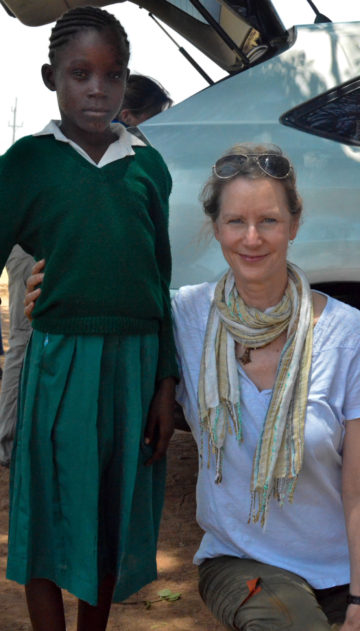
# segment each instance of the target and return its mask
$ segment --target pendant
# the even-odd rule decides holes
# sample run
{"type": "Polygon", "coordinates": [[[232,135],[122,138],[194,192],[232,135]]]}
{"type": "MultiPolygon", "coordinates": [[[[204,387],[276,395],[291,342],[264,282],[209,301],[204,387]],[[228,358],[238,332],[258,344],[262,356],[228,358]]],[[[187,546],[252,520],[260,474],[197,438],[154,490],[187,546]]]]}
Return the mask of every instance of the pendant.
{"type": "Polygon", "coordinates": [[[243,366],[251,362],[251,355],[250,355],[252,348],[247,346],[243,354],[239,359],[243,366]]]}

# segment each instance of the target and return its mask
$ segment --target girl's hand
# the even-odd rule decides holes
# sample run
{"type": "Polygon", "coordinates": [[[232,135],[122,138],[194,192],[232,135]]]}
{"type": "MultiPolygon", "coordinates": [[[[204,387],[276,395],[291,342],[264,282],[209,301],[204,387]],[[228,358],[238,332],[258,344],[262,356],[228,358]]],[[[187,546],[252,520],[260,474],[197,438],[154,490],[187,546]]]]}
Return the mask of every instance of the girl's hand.
{"type": "Polygon", "coordinates": [[[344,624],[340,627],[340,631],[360,631],[360,606],[352,604],[348,606],[346,614],[346,618],[344,624]]]}
{"type": "Polygon", "coordinates": [[[164,457],[171,437],[174,431],[174,416],[175,394],[175,378],[169,377],[160,381],[152,401],[149,412],[147,426],[145,432],[145,443],[154,446],[154,451],[152,457],[144,464],[150,465],[164,457]]]}
{"type": "Polygon", "coordinates": [[[28,278],[26,286],[26,292],[24,302],[25,307],[24,310],[26,316],[31,322],[32,318],[32,313],[35,306],[36,301],[40,295],[41,289],[37,286],[41,284],[45,274],[41,272],[43,271],[45,266],[45,258],[35,263],[32,269],[32,275],[28,278]]]}

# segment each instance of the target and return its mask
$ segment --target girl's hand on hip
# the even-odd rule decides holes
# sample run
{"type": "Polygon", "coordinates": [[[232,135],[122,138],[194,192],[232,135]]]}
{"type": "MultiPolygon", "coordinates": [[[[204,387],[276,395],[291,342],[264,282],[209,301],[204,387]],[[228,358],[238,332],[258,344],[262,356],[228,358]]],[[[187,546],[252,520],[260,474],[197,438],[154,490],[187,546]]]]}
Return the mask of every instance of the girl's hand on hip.
{"type": "Polygon", "coordinates": [[[153,464],[154,462],[163,458],[166,452],[171,437],[174,431],[174,417],[175,395],[175,378],[169,377],[160,381],[152,401],[149,412],[147,426],[145,432],[145,444],[154,446],[154,451],[152,457],[144,463],[148,466],[153,464]]]}
{"type": "Polygon", "coordinates": [[[40,295],[41,291],[40,287],[37,287],[42,283],[44,276],[43,272],[45,265],[45,259],[42,259],[35,263],[32,269],[32,275],[28,279],[26,285],[26,292],[24,300],[24,306],[25,304],[24,312],[27,318],[31,321],[32,319],[32,313],[35,306],[36,301],[40,295]]]}

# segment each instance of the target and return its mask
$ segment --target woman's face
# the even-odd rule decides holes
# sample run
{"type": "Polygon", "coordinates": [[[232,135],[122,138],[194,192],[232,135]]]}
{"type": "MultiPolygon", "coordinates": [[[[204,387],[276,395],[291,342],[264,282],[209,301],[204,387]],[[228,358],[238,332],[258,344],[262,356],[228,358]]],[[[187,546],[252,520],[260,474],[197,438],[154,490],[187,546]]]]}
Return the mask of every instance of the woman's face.
{"type": "Polygon", "coordinates": [[[233,272],[238,290],[250,284],[256,284],[268,286],[274,283],[274,289],[287,278],[286,261],[289,240],[294,239],[298,229],[298,219],[290,215],[283,186],[280,181],[269,178],[262,178],[254,180],[244,177],[237,177],[225,185],[220,198],[220,210],[218,218],[214,223],[214,233],[222,248],[223,254],[233,272]]]}

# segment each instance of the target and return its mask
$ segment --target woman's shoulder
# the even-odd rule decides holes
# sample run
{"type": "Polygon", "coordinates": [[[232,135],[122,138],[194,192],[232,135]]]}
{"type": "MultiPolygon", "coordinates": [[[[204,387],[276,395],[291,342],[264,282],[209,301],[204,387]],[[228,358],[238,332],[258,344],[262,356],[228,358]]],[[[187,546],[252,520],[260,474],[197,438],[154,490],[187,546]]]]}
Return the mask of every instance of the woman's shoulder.
{"type": "Polygon", "coordinates": [[[184,286],[179,289],[176,295],[172,300],[172,310],[174,326],[174,332],[177,351],[181,365],[186,364],[197,372],[200,365],[201,356],[208,318],[215,289],[217,283],[205,283],[198,285],[194,285],[184,286]]]}
{"type": "Polygon", "coordinates": [[[207,320],[208,315],[213,298],[216,285],[216,283],[206,283],[184,286],[180,288],[172,299],[172,303],[174,318],[176,323],[185,321],[186,323],[191,324],[194,320],[198,323],[202,320],[207,320]]]}
{"type": "Polygon", "coordinates": [[[352,323],[360,325],[360,310],[346,303],[326,294],[323,294],[315,291],[314,294],[315,311],[317,304],[321,306],[321,312],[323,312],[325,316],[331,318],[333,320],[344,319],[346,323],[352,323]]]}
{"type": "Polygon", "coordinates": [[[339,300],[327,295],[314,292],[314,311],[316,327],[315,330],[323,343],[328,343],[332,342],[337,345],[341,344],[352,346],[360,344],[360,311],[357,309],[339,300]]]}
{"type": "Polygon", "coordinates": [[[201,284],[181,286],[172,299],[172,303],[179,308],[201,308],[205,305],[210,305],[213,298],[216,285],[216,283],[210,283],[206,282],[201,284]]]}
{"type": "Polygon", "coordinates": [[[315,325],[318,321],[321,315],[326,307],[328,299],[328,296],[324,294],[313,290],[312,293],[313,306],[314,318],[314,323],[315,325]]]}

